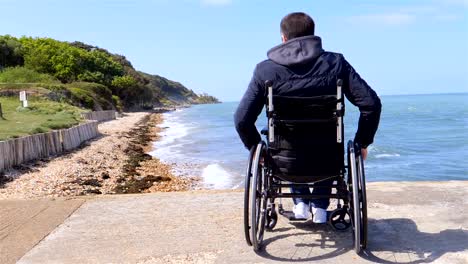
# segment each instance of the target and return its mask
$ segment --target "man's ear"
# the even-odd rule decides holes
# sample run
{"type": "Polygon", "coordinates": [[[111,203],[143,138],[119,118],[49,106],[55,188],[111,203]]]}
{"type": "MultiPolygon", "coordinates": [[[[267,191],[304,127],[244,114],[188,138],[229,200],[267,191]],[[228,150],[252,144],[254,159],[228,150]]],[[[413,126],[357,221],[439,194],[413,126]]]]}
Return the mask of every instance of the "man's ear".
{"type": "Polygon", "coordinates": [[[288,38],[287,40],[286,36],[283,35],[285,34],[281,34],[282,42],[284,43],[288,41],[288,38]]]}

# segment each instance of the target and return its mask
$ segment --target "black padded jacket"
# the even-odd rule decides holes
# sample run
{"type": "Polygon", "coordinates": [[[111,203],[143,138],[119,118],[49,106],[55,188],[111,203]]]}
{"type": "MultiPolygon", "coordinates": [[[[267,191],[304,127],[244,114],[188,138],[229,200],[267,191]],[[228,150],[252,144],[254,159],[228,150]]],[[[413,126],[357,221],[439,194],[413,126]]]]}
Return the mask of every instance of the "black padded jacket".
{"type": "Polygon", "coordinates": [[[366,147],[372,143],[379,124],[381,109],[381,101],[376,93],[359,75],[355,70],[345,59],[342,54],[323,51],[320,36],[308,36],[293,39],[271,49],[268,53],[268,59],[258,64],[255,69],[252,79],[234,115],[235,127],[245,147],[249,149],[261,140],[260,134],[256,128],[255,123],[265,104],[267,96],[265,81],[269,80],[273,82],[274,95],[287,96],[314,96],[319,92],[332,89],[336,90],[337,79],[343,79],[343,91],[347,99],[361,111],[357,130],[354,141],[366,147]]]}

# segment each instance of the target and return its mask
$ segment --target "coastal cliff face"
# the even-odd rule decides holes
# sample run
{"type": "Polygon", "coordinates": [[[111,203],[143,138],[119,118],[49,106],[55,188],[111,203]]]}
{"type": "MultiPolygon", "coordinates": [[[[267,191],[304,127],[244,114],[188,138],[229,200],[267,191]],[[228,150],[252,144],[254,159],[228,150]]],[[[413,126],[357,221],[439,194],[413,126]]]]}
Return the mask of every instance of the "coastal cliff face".
{"type": "Polygon", "coordinates": [[[4,96],[20,90],[35,91],[40,90],[47,95],[48,99],[64,101],[83,108],[98,110],[116,109],[122,110],[150,109],[156,106],[165,106],[207,103],[218,103],[220,100],[206,94],[197,94],[192,90],[179,83],[160,76],[137,71],[125,56],[111,53],[105,49],[79,42],[63,42],[48,38],[14,37],[8,35],[0,37],[0,96],[4,96]]]}
{"type": "Polygon", "coordinates": [[[143,76],[148,82],[147,86],[158,91],[159,98],[158,99],[161,105],[175,105],[200,104],[204,104],[221,103],[218,99],[212,96],[205,94],[196,94],[193,90],[189,89],[180,83],[165,78],[157,75],[153,75],[142,72],[137,72],[143,76]]]}

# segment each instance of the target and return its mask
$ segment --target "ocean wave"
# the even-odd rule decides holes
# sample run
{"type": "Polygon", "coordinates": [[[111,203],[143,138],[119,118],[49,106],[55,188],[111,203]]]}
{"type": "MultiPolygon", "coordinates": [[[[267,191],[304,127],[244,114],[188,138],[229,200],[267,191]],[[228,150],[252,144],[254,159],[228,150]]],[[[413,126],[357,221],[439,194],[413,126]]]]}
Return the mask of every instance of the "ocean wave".
{"type": "Polygon", "coordinates": [[[171,144],[176,141],[176,140],[184,137],[188,135],[188,130],[189,132],[190,127],[178,122],[165,121],[159,126],[164,129],[160,132],[161,138],[161,140],[157,142],[157,145],[167,145],[171,144]]]}
{"type": "Polygon", "coordinates": [[[379,159],[380,158],[399,157],[400,157],[400,154],[396,153],[392,154],[377,154],[376,153],[375,158],[379,159]]]}
{"type": "Polygon", "coordinates": [[[206,186],[208,187],[216,189],[223,189],[228,188],[230,187],[231,177],[232,175],[223,168],[218,164],[210,164],[203,169],[202,173],[202,177],[206,186]]]}

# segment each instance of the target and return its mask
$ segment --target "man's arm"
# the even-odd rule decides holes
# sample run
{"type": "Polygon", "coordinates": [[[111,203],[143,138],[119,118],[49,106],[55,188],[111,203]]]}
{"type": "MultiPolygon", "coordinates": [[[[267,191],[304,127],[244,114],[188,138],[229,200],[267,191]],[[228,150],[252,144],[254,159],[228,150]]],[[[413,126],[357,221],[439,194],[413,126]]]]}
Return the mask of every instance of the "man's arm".
{"type": "Polygon", "coordinates": [[[358,107],[360,111],[360,115],[357,132],[354,141],[360,144],[364,148],[373,143],[373,140],[379,124],[381,111],[381,102],[375,91],[364,81],[350,64],[344,59],[344,92],[349,101],[354,105],[358,107]]]}
{"type": "Polygon", "coordinates": [[[235,113],[234,118],[235,126],[238,133],[247,150],[254,146],[260,142],[261,137],[255,126],[255,123],[259,114],[260,114],[263,108],[265,101],[265,94],[264,85],[256,78],[256,70],[252,79],[235,113]]]}

